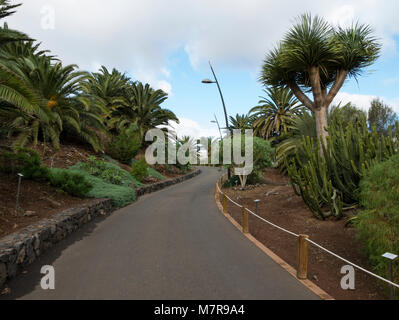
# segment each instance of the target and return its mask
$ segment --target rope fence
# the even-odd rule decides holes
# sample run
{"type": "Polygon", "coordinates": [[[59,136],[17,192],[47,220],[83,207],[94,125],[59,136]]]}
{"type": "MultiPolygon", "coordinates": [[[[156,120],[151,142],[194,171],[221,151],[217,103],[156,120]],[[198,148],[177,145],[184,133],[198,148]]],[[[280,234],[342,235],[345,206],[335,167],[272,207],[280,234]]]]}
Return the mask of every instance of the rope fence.
{"type": "MultiPolygon", "coordinates": [[[[244,211],[248,213],[271,226],[296,238],[299,239],[299,248],[298,252],[299,256],[298,267],[298,278],[302,280],[307,279],[307,272],[308,250],[306,243],[309,243],[323,251],[348,264],[355,268],[388,284],[393,287],[399,288],[399,284],[393,282],[369,271],[353,263],[333,252],[327,249],[315,242],[309,239],[309,237],[305,235],[299,235],[275,224],[261,217],[247,208],[239,204],[233,200],[224,193],[220,188],[219,183],[222,184],[223,176],[217,184],[217,190],[218,194],[223,196],[223,210],[227,215],[227,201],[228,201],[240,208],[244,211]]],[[[248,228],[248,217],[245,218],[243,212],[243,225],[244,233],[249,233],[248,228]]]]}

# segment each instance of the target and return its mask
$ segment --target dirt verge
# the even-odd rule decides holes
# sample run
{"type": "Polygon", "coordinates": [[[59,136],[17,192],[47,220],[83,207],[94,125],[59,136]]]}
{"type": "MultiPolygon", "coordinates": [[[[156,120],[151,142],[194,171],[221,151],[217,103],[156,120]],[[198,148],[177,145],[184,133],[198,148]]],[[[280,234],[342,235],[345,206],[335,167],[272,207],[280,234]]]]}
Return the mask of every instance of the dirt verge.
{"type": "MultiPolygon", "coordinates": [[[[259,199],[258,214],[269,221],[295,233],[309,235],[312,240],[350,261],[370,270],[367,260],[362,253],[362,246],[356,239],[356,231],[352,228],[345,227],[346,222],[345,218],[340,221],[321,221],[315,218],[306,206],[301,198],[295,195],[286,177],[273,170],[268,170],[265,174],[266,183],[243,190],[239,188],[223,189],[226,194],[235,201],[253,211],[257,210],[254,200],[259,199]]],[[[341,288],[341,280],[343,276],[340,272],[345,263],[315,247],[310,246],[309,255],[309,279],[336,299],[345,300],[381,300],[387,298],[383,287],[370,276],[360,271],[356,271],[356,290],[346,291],[341,288]]],[[[269,225],[250,215],[250,233],[263,244],[270,249],[293,267],[296,268],[297,260],[297,239],[269,225]]],[[[232,216],[234,220],[241,224],[241,210],[232,203],[228,203],[228,211],[232,216]]]]}

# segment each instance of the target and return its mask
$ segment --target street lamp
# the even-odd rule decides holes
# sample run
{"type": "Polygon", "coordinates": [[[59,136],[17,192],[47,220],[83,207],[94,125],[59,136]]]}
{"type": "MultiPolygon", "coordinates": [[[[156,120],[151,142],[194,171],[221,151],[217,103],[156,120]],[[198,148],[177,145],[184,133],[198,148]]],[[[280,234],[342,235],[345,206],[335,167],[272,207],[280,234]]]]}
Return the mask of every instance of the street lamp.
{"type": "MultiPolygon", "coordinates": [[[[226,130],[227,128],[230,132],[232,137],[233,135],[233,133],[230,127],[228,117],[227,111],[223,95],[217,78],[213,68],[211,64],[211,62],[209,62],[210,67],[213,75],[214,77],[214,81],[210,79],[205,79],[201,82],[204,84],[216,84],[218,88],[222,102],[223,107],[225,116],[226,126],[226,130]]],[[[229,167],[228,172],[228,177],[230,180],[231,176],[231,172],[229,167]]]]}
{"type": "Polygon", "coordinates": [[[214,117],[215,115],[215,120],[211,121],[211,123],[216,124],[218,128],[220,135],[221,140],[222,142],[223,138],[221,130],[218,119],[217,118],[215,114],[214,117]]]}

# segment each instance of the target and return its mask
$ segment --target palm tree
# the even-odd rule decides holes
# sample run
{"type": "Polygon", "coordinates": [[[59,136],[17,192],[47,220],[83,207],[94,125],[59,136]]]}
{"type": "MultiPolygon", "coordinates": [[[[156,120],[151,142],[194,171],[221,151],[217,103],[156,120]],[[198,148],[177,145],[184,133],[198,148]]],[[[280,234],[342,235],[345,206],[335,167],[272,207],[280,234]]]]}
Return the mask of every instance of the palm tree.
{"type": "Polygon", "coordinates": [[[179,120],[173,112],[167,109],[164,109],[160,106],[168,99],[168,94],[160,90],[155,90],[148,84],[144,85],[140,82],[130,84],[125,96],[128,105],[123,105],[117,108],[112,114],[113,122],[116,122],[119,129],[128,128],[135,125],[139,134],[144,139],[145,135],[147,131],[154,128],[168,126],[170,121],[173,121],[179,123],[179,120]]]}
{"type": "Polygon", "coordinates": [[[265,139],[268,139],[272,136],[283,134],[288,132],[292,127],[292,121],[293,117],[299,114],[303,111],[303,107],[295,97],[292,91],[286,88],[271,87],[266,89],[265,92],[269,98],[262,97],[259,102],[259,106],[253,108],[250,112],[253,116],[255,120],[253,125],[256,135],[265,139]]]}
{"type": "Polygon", "coordinates": [[[310,13],[301,16],[298,22],[285,36],[278,46],[266,56],[260,81],[264,84],[280,87],[289,87],[300,101],[311,111],[315,114],[317,129],[317,135],[325,144],[328,137],[327,110],[348,77],[356,77],[360,75],[363,69],[371,65],[378,58],[381,46],[377,40],[372,36],[372,29],[367,25],[355,24],[348,28],[332,28],[328,22],[318,16],[312,17],[310,13]],[[304,92],[313,92],[313,102],[304,92]]]}
{"type": "MultiPolygon", "coordinates": [[[[39,107],[39,99],[35,93],[23,80],[23,79],[10,68],[10,57],[5,57],[1,54],[0,61],[0,131],[4,134],[14,129],[19,125],[18,121],[14,121],[16,113],[21,112],[31,112],[39,107]],[[20,109],[16,110],[15,105],[20,109]]],[[[4,24],[4,27],[0,27],[0,50],[2,50],[6,47],[11,45],[20,43],[24,40],[30,40],[28,36],[18,31],[12,30],[8,28],[7,24],[4,24]]],[[[14,9],[20,6],[20,4],[14,5],[10,5],[9,0],[0,0],[0,20],[15,13],[14,9]]]]}
{"type": "Polygon", "coordinates": [[[253,118],[249,115],[240,115],[238,114],[234,117],[230,116],[230,128],[233,129],[240,130],[251,129],[252,127],[253,118]]]}
{"type": "Polygon", "coordinates": [[[110,73],[106,67],[102,66],[99,72],[92,74],[81,83],[82,94],[80,95],[79,100],[88,108],[96,108],[102,110],[104,121],[109,125],[109,129],[112,130],[110,119],[112,112],[115,112],[119,108],[128,105],[128,101],[125,97],[131,81],[131,79],[114,68],[110,73]]]}
{"type": "MultiPolygon", "coordinates": [[[[77,66],[73,65],[63,66],[61,62],[41,52],[36,52],[38,46],[34,46],[29,42],[25,42],[29,49],[23,50],[16,50],[27,54],[13,58],[9,68],[18,76],[25,86],[34,92],[37,102],[31,110],[23,109],[20,103],[16,104],[11,109],[11,104],[4,108],[7,112],[2,112],[12,119],[12,129],[9,134],[16,134],[15,146],[24,146],[30,139],[36,144],[40,136],[45,141],[50,140],[55,148],[59,147],[61,132],[68,132],[81,138],[92,145],[95,151],[101,150],[102,144],[95,131],[103,129],[101,116],[85,105],[77,98],[81,90],[81,83],[88,75],[84,72],[77,71],[77,66]]],[[[15,49],[14,46],[7,49],[15,49]]]]}

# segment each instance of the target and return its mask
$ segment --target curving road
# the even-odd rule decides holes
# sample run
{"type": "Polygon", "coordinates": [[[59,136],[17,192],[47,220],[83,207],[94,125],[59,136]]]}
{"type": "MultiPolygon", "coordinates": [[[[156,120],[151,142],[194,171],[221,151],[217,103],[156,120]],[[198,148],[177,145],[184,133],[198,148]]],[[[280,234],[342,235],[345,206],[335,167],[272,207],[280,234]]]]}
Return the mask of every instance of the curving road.
{"type": "Polygon", "coordinates": [[[88,299],[201,300],[226,300],[307,299],[319,299],[314,294],[291,276],[242,235],[218,210],[214,199],[215,183],[220,174],[216,169],[204,168],[201,175],[187,182],[141,198],[134,204],[116,212],[106,219],[86,226],[71,237],[55,246],[26,270],[28,272],[8,284],[13,293],[7,298],[18,299],[88,299]],[[56,287],[54,291],[45,291],[40,288],[40,268],[44,265],[53,265],[55,269],[56,287]]]}

